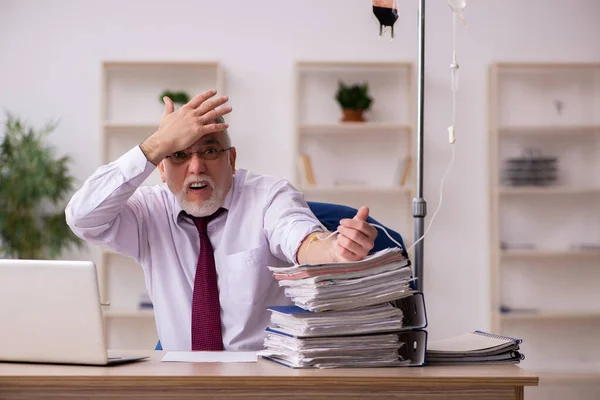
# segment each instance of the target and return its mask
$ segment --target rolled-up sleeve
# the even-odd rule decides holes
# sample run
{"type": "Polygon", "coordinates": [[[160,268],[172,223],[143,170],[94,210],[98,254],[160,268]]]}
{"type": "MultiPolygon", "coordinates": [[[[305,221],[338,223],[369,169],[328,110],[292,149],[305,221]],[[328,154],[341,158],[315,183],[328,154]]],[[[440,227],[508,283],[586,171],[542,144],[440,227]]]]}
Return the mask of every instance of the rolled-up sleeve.
{"type": "Polygon", "coordinates": [[[274,185],[269,194],[269,199],[265,212],[264,221],[264,225],[269,241],[271,252],[279,258],[286,259],[291,263],[297,263],[297,251],[305,237],[311,233],[317,231],[326,231],[325,227],[318,220],[310,209],[304,198],[304,195],[296,189],[287,181],[281,180],[274,185]]]}

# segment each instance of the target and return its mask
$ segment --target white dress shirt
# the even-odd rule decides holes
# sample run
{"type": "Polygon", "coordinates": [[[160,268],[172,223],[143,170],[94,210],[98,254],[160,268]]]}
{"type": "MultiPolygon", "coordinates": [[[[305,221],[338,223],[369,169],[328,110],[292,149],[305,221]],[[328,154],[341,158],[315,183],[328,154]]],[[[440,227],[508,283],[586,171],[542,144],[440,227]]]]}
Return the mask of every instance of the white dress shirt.
{"type": "MultiPolygon", "coordinates": [[[[66,208],[66,221],[76,235],[92,243],[110,248],[137,261],[143,268],[147,291],[153,303],[158,334],[164,350],[191,350],[191,308],[196,266],[200,249],[198,230],[192,221],[181,214],[181,209],[175,197],[165,185],[140,186],[156,167],[146,159],[140,148],[136,146],[114,162],[97,169],[74,195],[66,208]]],[[[268,306],[291,304],[267,267],[289,265],[296,261],[296,253],[303,239],[312,232],[325,230],[309,209],[302,194],[285,180],[255,174],[242,169],[236,169],[232,187],[226,197],[223,207],[228,210],[208,224],[208,234],[213,244],[218,280],[224,350],[258,350],[263,348],[264,330],[269,324],[268,306]]]]}

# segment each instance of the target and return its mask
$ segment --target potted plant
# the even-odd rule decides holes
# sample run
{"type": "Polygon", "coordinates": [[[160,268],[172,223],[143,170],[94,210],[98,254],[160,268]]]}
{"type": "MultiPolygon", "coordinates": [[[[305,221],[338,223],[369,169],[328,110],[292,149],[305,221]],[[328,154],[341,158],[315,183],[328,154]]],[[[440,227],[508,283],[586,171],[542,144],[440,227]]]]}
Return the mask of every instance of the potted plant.
{"type": "Polygon", "coordinates": [[[181,106],[189,102],[190,98],[190,97],[186,92],[182,91],[174,91],[166,90],[161,93],[159,100],[162,105],[163,101],[163,98],[166,96],[170,98],[175,105],[179,105],[181,106]]]}
{"type": "Polygon", "coordinates": [[[338,89],[336,95],[336,100],[341,107],[343,112],[342,122],[355,121],[361,122],[365,121],[364,116],[364,112],[369,110],[372,104],[373,100],[368,93],[368,83],[348,85],[341,81],[339,81],[338,89]]]}
{"type": "Polygon", "coordinates": [[[0,142],[0,256],[5,258],[46,259],[59,257],[62,250],[71,245],[80,247],[82,243],[72,232],[66,223],[62,202],[65,196],[69,194],[73,187],[73,180],[68,171],[69,158],[65,156],[58,158],[54,155],[53,149],[45,144],[43,139],[56,128],[56,124],[50,123],[41,130],[35,130],[19,119],[8,114],[5,126],[5,133],[0,142]]]}

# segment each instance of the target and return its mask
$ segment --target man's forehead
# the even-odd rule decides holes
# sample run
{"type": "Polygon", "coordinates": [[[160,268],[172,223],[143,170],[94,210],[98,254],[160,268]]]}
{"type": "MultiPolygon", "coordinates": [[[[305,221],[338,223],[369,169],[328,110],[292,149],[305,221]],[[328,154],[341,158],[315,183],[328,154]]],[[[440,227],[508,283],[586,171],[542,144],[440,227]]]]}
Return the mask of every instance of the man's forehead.
{"type": "Polygon", "coordinates": [[[193,147],[199,147],[207,145],[219,145],[221,144],[221,140],[223,136],[220,132],[216,132],[218,133],[212,133],[205,135],[199,140],[187,149],[195,148],[193,147]]]}

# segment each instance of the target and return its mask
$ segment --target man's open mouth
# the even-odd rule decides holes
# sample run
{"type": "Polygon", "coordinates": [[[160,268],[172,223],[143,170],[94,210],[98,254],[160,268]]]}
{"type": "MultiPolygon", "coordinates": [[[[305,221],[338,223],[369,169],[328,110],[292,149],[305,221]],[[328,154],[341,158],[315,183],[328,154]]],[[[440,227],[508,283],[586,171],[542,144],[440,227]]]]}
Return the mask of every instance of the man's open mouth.
{"type": "Polygon", "coordinates": [[[197,182],[189,185],[189,189],[195,191],[199,191],[204,190],[209,187],[208,183],[204,182],[197,182]]]}

